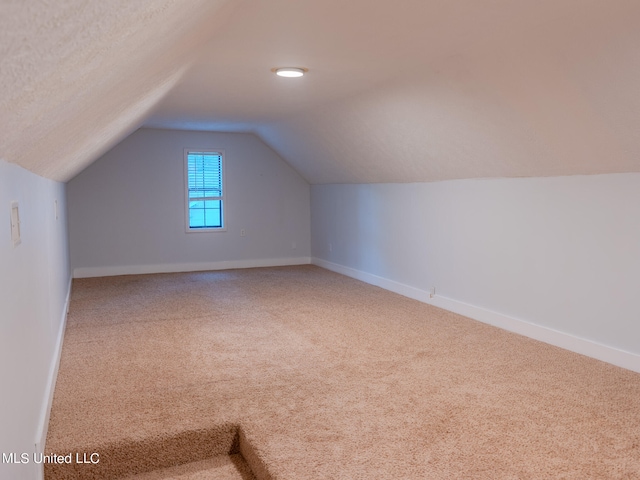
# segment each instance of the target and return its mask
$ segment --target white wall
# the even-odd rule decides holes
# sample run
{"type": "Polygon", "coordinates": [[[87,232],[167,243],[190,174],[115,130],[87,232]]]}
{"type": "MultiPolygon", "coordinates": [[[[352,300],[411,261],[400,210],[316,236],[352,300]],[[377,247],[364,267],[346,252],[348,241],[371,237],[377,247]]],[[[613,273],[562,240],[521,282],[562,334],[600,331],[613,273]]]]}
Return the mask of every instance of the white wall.
{"type": "MultiPolygon", "coordinates": [[[[65,185],[38,176],[0,159],[0,364],[2,368],[2,384],[0,396],[0,453],[33,453],[35,444],[41,441],[43,424],[47,422],[52,382],[56,370],[66,311],[70,281],[66,218],[65,185]],[[14,247],[11,239],[10,218],[11,201],[19,201],[22,243],[14,247]],[[54,201],[58,202],[59,218],[55,218],[54,201]]],[[[25,479],[38,478],[40,468],[32,463],[25,465],[0,464],[0,478],[25,479]]]]}
{"type": "Polygon", "coordinates": [[[313,185],[311,193],[312,225],[312,255],[317,263],[421,299],[429,299],[428,291],[435,285],[437,295],[432,302],[505,327],[631,368],[640,370],[640,254],[640,173],[541,178],[467,180],[414,184],[313,185]],[[571,339],[584,339],[591,341],[573,348],[571,339]],[[599,344],[614,348],[599,357],[599,344]],[[545,328],[537,329],[517,321],[527,322],[545,328]],[[617,350],[622,350],[623,360],[616,360],[617,350]]]}
{"type": "Polygon", "coordinates": [[[68,183],[69,225],[71,263],[75,276],[96,276],[113,274],[142,273],[309,262],[310,250],[310,186],[272,150],[253,134],[221,133],[141,129],[123,141],[68,183]],[[225,150],[225,216],[227,232],[185,233],[184,148],[212,148],[225,150]],[[240,237],[240,229],[245,229],[246,236],[240,237]]]}

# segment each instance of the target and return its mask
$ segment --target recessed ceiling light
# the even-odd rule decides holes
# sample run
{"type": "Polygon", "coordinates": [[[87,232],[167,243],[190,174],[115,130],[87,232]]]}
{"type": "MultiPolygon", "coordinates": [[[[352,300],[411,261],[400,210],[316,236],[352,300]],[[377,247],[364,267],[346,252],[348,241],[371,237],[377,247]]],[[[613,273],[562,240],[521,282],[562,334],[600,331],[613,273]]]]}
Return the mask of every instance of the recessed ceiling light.
{"type": "Polygon", "coordinates": [[[309,69],[298,67],[284,67],[280,68],[275,68],[271,70],[276,73],[276,75],[283,77],[300,77],[304,75],[309,69]]]}

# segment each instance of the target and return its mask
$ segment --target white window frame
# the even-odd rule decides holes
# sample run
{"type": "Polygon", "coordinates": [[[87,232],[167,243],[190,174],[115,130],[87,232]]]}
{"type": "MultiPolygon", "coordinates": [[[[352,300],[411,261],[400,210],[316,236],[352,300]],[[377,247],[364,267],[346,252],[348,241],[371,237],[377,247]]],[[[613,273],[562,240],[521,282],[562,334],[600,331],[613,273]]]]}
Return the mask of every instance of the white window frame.
{"type": "Polygon", "coordinates": [[[184,148],[184,164],[183,168],[184,176],[185,208],[185,228],[187,233],[202,233],[223,232],[227,230],[226,211],[226,170],[225,172],[226,162],[225,153],[224,149],[212,148],[184,148]],[[194,228],[190,227],[189,197],[188,174],[188,154],[191,152],[209,152],[219,154],[222,159],[222,196],[214,198],[222,202],[221,212],[222,220],[222,227],[198,228],[194,228]]]}

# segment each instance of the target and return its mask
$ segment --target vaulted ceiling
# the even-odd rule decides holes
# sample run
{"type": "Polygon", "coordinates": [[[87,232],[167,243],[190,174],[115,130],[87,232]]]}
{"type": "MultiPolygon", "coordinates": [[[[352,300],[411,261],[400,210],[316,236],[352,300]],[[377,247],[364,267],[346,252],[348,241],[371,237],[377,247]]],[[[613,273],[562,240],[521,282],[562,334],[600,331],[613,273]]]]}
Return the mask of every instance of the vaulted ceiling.
{"type": "Polygon", "coordinates": [[[633,0],[150,0],[96,2],[88,0],[0,0],[0,157],[47,177],[65,182],[138,127],[255,132],[311,183],[409,182],[463,178],[569,175],[640,171],[640,2],[633,0]],[[310,70],[302,79],[281,79],[270,71],[277,66],[303,66],[310,70]]]}

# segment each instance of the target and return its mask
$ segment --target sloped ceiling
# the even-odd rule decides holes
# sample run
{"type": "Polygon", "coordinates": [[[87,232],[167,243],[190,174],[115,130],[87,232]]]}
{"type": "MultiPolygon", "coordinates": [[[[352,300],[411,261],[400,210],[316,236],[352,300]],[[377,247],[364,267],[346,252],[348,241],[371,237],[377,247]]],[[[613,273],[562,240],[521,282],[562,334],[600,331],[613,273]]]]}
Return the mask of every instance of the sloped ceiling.
{"type": "Polygon", "coordinates": [[[0,0],[0,158],[19,165],[42,176],[63,181],[68,180],[125,136],[140,126],[152,108],[176,85],[195,58],[199,47],[211,37],[216,25],[226,14],[221,8],[226,2],[222,0],[113,0],[103,1],[81,0],[0,0]]]}
{"type": "Polygon", "coordinates": [[[0,156],[50,178],[68,180],[105,150],[143,123],[147,127],[255,132],[312,183],[409,182],[464,178],[568,175],[640,171],[640,3],[636,0],[338,0],[122,1],[96,2],[75,0],[19,2],[2,0],[0,25],[1,81],[0,156]],[[278,66],[305,66],[310,72],[301,79],[279,79],[269,70],[278,66]]]}

